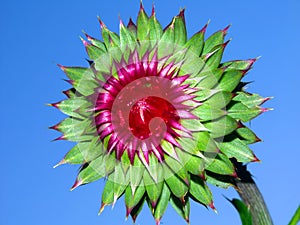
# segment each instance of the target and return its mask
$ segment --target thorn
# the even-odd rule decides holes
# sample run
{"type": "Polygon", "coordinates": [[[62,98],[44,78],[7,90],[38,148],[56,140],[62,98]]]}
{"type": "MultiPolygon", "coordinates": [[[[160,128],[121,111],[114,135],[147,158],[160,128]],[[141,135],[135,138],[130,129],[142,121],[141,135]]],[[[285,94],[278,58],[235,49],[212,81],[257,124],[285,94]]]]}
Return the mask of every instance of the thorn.
{"type": "Polygon", "coordinates": [[[205,33],[208,26],[210,22],[210,19],[206,24],[200,31],[200,33],[205,33]]]}
{"type": "Polygon", "coordinates": [[[133,224],[134,222],[135,224],[137,217],[137,215],[132,215],[133,224]]]}
{"type": "Polygon", "coordinates": [[[73,185],[70,190],[71,191],[72,191],[79,186],[83,184],[84,183],[80,180],[76,179],[73,185]]]}
{"type": "Polygon", "coordinates": [[[184,12],[185,14],[185,8],[184,8],[182,9],[181,9],[178,15],[178,17],[181,17],[184,21],[185,18],[184,12]]]}
{"type": "Polygon", "coordinates": [[[265,98],[264,98],[262,103],[260,104],[262,104],[274,98],[275,97],[267,97],[265,98]]]}
{"type": "Polygon", "coordinates": [[[222,30],[223,34],[226,35],[227,33],[227,32],[231,26],[231,24],[230,24],[222,30]]]}
{"type": "Polygon", "coordinates": [[[156,225],[160,225],[160,219],[155,219],[156,223],[156,225]]]}
{"type": "Polygon", "coordinates": [[[255,61],[259,60],[262,56],[259,56],[255,58],[255,61]]]}
{"type": "Polygon", "coordinates": [[[65,79],[63,79],[64,81],[72,85],[74,84],[74,81],[65,79]]]}
{"type": "Polygon", "coordinates": [[[144,8],[142,0],[140,0],[140,11],[144,11],[144,8]]]}
{"type": "Polygon", "coordinates": [[[133,209],[131,209],[126,206],[126,218],[125,216],[126,220],[128,220],[128,216],[129,216],[132,210],[133,209]]]}
{"type": "Polygon", "coordinates": [[[257,60],[257,58],[253,58],[248,60],[246,60],[250,62],[250,66],[252,66],[254,62],[255,63],[257,60]]]}
{"type": "Polygon", "coordinates": [[[133,22],[132,18],[130,18],[128,23],[127,26],[128,27],[132,27],[130,26],[136,27],[135,23],[133,22]]]}
{"type": "Polygon", "coordinates": [[[57,168],[57,167],[66,163],[67,162],[63,159],[55,165],[54,164],[53,169],[57,168]]]}
{"type": "Polygon", "coordinates": [[[63,71],[65,71],[66,67],[60,64],[57,64],[58,67],[63,71]]]}
{"type": "Polygon", "coordinates": [[[87,34],[88,33],[83,32],[86,37],[89,41],[94,40],[94,38],[87,34]]]}
{"type": "Polygon", "coordinates": [[[152,8],[151,17],[155,17],[155,6],[153,1],[152,6],[152,8]]]}
{"type": "Polygon", "coordinates": [[[223,43],[222,46],[224,48],[227,46],[230,41],[232,41],[232,38],[230,38],[230,39],[223,43]]]}
{"type": "Polygon", "coordinates": [[[58,122],[58,124],[48,127],[48,129],[57,130],[58,130],[59,124],[58,122]]]}
{"type": "Polygon", "coordinates": [[[45,105],[50,106],[57,108],[60,108],[58,106],[60,102],[56,102],[58,103],[49,103],[45,105]]]}
{"type": "Polygon", "coordinates": [[[250,162],[261,162],[261,160],[257,158],[258,157],[254,155],[254,159],[250,162]]]}
{"type": "Polygon", "coordinates": [[[52,142],[60,140],[66,140],[64,136],[65,135],[63,135],[59,137],[54,139],[53,141],[52,139],[52,142]]]}
{"type": "Polygon", "coordinates": [[[120,13],[118,16],[120,23],[120,27],[123,27],[124,25],[124,24],[121,18],[120,13]]]}
{"type": "Polygon", "coordinates": [[[261,113],[263,113],[274,110],[273,108],[260,108],[261,113]]]}
{"type": "Polygon", "coordinates": [[[80,39],[83,43],[86,48],[89,44],[89,43],[80,36],[79,37],[80,39]]]}
{"type": "Polygon", "coordinates": [[[64,93],[69,99],[70,97],[70,91],[68,90],[62,91],[63,95],[64,93]]]}
{"type": "Polygon", "coordinates": [[[211,202],[211,204],[210,202],[208,206],[216,213],[217,213],[217,211],[215,207],[213,202],[211,202]]]}
{"type": "Polygon", "coordinates": [[[100,24],[101,29],[107,28],[106,27],[106,26],[99,16],[97,18],[100,24]]]}
{"type": "Polygon", "coordinates": [[[98,212],[98,216],[102,213],[106,205],[105,205],[102,201],[101,206],[98,212]]]}
{"type": "Polygon", "coordinates": [[[256,136],[255,141],[256,142],[262,142],[263,140],[256,136]]]}
{"type": "Polygon", "coordinates": [[[189,217],[186,217],[185,219],[188,225],[190,225],[190,222],[189,217]]]}
{"type": "Polygon", "coordinates": [[[185,215],[187,216],[184,218],[188,225],[190,225],[190,220],[189,215],[185,215]]]}

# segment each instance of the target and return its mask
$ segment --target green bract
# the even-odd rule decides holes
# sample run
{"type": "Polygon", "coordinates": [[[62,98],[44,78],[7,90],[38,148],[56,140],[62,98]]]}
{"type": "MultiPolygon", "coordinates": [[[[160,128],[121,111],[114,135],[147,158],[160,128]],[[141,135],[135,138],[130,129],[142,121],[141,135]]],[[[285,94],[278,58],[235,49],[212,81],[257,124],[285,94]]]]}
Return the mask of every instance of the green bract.
{"type": "Polygon", "coordinates": [[[111,32],[101,20],[102,40],[96,39],[86,34],[87,40],[82,39],[90,59],[90,64],[88,68],[59,66],[67,75],[72,88],[64,92],[68,98],[52,105],[67,115],[66,119],[51,128],[60,131],[63,135],[55,140],[69,140],[77,143],[58,164],[81,164],[80,170],[72,189],[84,184],[103,178],[107,178],[102,197],[101,213],[106,205],[112,205],[123,195],[125,196],[126,216],[132,215],[134,222],[146,201],[157,223],[159,223],[169,203],[173,206],[180,216],[189,222],[190,199],[214,209],[212,194],[206,183],[225,188],[234,185],[237,174],[230,159],[234,158],[239,162],[254,162],[258,160],[248,145],[261,140],[244,124],[269,109],[259,107],[269,99],[243,91],[246,83],[240,81],[251,68],[256,59],[221,62],[223,53],[229,41],[224,40],[228,27],[216,32],[205,40],[206,25],[188,40],[183,9],[164,30],[156,18],[154,10],[149,18],[141,4],[136,24],[130,19],[126,27],[121,20],[119,34],[111,32]]]}

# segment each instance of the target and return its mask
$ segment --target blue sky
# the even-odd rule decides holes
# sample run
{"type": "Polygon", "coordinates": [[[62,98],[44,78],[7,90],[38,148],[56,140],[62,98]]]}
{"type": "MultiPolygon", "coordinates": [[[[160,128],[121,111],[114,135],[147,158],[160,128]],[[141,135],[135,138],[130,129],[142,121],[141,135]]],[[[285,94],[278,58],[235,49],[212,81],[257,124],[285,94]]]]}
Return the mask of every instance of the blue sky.
{"type": "MultiPolygon", "coordinates": [[[[108,207],[100,217],[97,214],[104,182],[102,180],[79,188],[70,193],[69,189],[75,178],[78,166],[63,166],[56,169],[51,167],[63,157],[72,144],[65,142],[49,142],[59,134],[46,128],[65,117],[58,111],[44,105],[48,103],[57,101],[63,98],[61,91],[69,86],[63,81],[64,75],[55,64],[86,66],[86,53],[79,38],[83,29],[92,36],[100,37],[99,26],[96,16],[99,15],[110,29],[118,31],[118,14],[125,22],[131,15],[135,20],[139,6],[139,0],[129,1],[114,0],[106,1],[87,0],[83,1],[58,0],[48,1],[20,1],[12,0],[1,3],[0,26],[0,46],[1,118],[0,199],[0,224],[7,225],[65,225],[132,224],[131,221],[124,222],[125,209],[122,200],[118,202],[113,211],[108,207]]],[[[276,225],[286,224],[300,202],[299,155],[299,129],[300,125],[299,112],[299,96],[300,9],[300,2],[296,0],[278,1],[236,1],[194,1],[174,0],[172,1],[156,1],[157,16],[163,25],[167,25],[173,16],[177,14],[180,8],[186,7],[186,18],[189,36],[196,32],[211,18],[207,34],[209,34],[232,23],[228,36],[234,38],[225,51],[224,60],[262,56],[245,80],[254,82],[249,87],[249,91],[276,97],[265,105],[276,109],[272,112],[268,112],[251,122],[251,128],[265,141],[253,146],[255,153],[263,161],[249,166],[264,196],[276,225]]],[[[218,214],[193,203],[191,211],[191,224],[212,224],[216,225],[239,224],[239,219],[236,212],[222,195],[232,198],[237,196],[234,190],[220,190],[212,187],[218,214]]],[[[184,225],[183,221],[170,206],[162,220],[163,225],[173,224],[184,225]]],[[[146,225],[154,223],[146,206],[138,218],[137,224],[146,225]]],[[[145,9],[150,13],[152,1],[144,0],[145,9]]]]}

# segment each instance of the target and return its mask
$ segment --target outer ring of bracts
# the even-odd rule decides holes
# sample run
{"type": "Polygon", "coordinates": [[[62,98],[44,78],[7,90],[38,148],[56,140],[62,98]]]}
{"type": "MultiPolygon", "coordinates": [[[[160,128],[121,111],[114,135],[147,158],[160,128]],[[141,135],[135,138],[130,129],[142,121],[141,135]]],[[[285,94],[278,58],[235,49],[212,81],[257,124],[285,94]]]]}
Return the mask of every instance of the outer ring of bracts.
{"type": "Polygon", "coordinates": [[[234,186],[233,180],[236,174],[230,158],[235,158],[241,162],[249,162],[258,160],[247,145],[261,140],[254,133],[242,123],[250,120],[268,110],[258,106],[269,99],[247,93],[243,89],[244,84],[241,80],[257,59],[232,61],[221,64],[223,52],[228,43],[224,39],[228,27],[215,33],[204,42],[204,35],[207,25],[190,39],[186,38],[184,11],[180,12],[163,31],[153,12],[149,19],[141,6],[136,28],[131,19],[127,27],[120,23],[120,36],[108,30],[101,21],[103,42],[86,35],[89,42],[82,40],[92,61],[89,68],[68,67],[60,66],[70,79],[72,89],[64,91],[69,99],[52,104],[70,117],[52,127],[64,134],[58,138],[77,142],[76,146],[70,150],[60,163],[83,164],[72,189],[104,177],[107,179],[102,198],[101,212],[105,205],[114,204],[120,196],[125,195],[127,214],[135,220],[144,202],[147,202],[156,221],[160,221],[169,201],[184,219],[189,220],[189,202],[190,198],[206,206],[214,207],[211,193],[205,182],[222,187],[234,186]],[[130,115],[142,122],[145,136],[132,135],[137,127],[130,125],[130,115]],[[158,102],[166,107],[164,113],[149,110],[158,102]],[[154,127],[150,126],[154,120],[154,127]]]}

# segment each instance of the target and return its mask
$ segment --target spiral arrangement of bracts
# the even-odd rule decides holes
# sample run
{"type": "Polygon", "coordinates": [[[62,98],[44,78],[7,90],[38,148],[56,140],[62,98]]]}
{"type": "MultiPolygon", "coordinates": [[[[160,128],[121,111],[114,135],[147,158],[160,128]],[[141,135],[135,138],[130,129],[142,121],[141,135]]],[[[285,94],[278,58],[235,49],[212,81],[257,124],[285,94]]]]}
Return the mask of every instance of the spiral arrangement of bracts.
{"type": "Polygon", "coordinates": [[[86,34],[87,40],[82,39],[90,59],[88,68],[59,66],[69,78],[72,88],[64,92],[68,99],[56,103],[50,104],[69,116],[64,120],[51,128],[63,133],[57,140],[73,140],[76,144],[57,165],[66,164],[81,164],[80,170],[72,189],[102,178],[107,178],[102,197],[101,213],[106,205],[113,205],[121,196],[125,194],[126,217],[130,215],[135,221],[146,201],[158,225],[169,203],[188,223],[191,199],[215,210],[212,194],[207,185],[208,183],[224,188],[235,186],[234,179],[237,175],[231,160],[233,158],[240,162],[254,162],[258,160],[248,145],[261,140],[244,124],[269,109],[259,107],[269,99],[245,91],[244,87],[248,83],[241,81],[257,59],[222,62],[222,55],[229,41],[223,41],[229,27],[216,32],[205,40],[206,25],[188,40],[183,9],[174,17],[169,25],[163,29],[156,17],[154,7],[149,18],[141,4],[136,24],[130,19],[126,27],[121,20],[119,34],[110,31],[100,19],[102,41],[86,34]]]}

